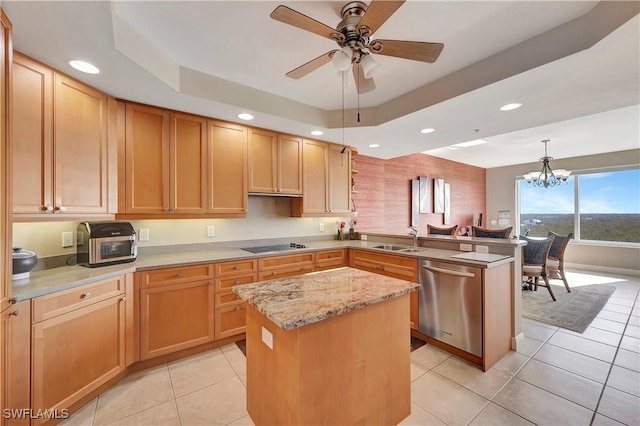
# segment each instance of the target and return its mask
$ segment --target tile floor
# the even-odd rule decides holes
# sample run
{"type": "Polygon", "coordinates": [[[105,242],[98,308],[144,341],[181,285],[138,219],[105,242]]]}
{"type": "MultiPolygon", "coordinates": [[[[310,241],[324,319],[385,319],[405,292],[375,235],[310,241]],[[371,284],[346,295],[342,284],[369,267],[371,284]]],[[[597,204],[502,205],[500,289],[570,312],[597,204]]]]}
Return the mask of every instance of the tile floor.
{"type": "MultiPolygon", "coordinates": [[[[401,424],[406,425],[601,425],[640,425],[640,310],[638,298],[640,279],[635,277],[573,272],[574,277],[614,285],[618,288],[583,335],[523,318],[524,341],[517,352],[511,352],[485,373],[473,366],[430,345],[421,346],[411,354],[412,412],[401,424]]],[[[101,395],[64,421],[63,425],[253,425],[246,411],[245,388],[246,375],[244,354],[233,344],[184,359],[135,373],[101,395]]]]}

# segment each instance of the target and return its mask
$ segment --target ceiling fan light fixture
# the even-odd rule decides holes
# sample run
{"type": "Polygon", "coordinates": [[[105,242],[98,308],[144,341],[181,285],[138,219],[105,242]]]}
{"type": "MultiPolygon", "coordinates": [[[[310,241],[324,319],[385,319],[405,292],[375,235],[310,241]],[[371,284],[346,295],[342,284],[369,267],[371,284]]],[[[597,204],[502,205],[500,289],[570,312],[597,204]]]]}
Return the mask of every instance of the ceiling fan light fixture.
{"type": "Polygon", "coordinates": [[[372,77],[372,75],[373,71],[380,65],[368,54],[367,54],[360,60],[360,64],[362,68],[364,75],[365,79],[368,79],[372,77]]]}
{"type": "Polygon", "coordinates": [[[353,50],[348,46],[344,46],[343,48],[335,52],[332,57],[332,61],[336,67],[340,71],[345,71],[350,68],[353,55],[353,50]]]}

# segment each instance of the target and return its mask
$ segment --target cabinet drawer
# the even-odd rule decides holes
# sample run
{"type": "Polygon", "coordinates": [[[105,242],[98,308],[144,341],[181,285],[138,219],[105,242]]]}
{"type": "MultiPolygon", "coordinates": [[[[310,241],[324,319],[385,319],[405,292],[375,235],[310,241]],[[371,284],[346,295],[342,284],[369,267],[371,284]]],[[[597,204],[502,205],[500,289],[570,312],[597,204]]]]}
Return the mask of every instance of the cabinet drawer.
{"type": "Polygon", "coordinates": [[[300,253],[302,254],[269,257],[260,258],[259,261],[260,272],[277,269],[296,266],[301,267],[308,265],[313,267],[315,253],[300,253]]]}
{"type": "Polygon", "coordinates": [[[346,252],[343,248],[342,250],[332,250],[317,252],[316,255],[316,269],[320,270],[341,267],[346,265],[346,252]]]}
{"type": "Polygon", "coordinates": [[[246,331],[246,302],[240,305],[221,308],[216,308],[215,329],[215,339],[218,340],[227,337],[243,333],[246,331]]]}
{"type": "Polygon", "coordinates": [[[215,271],[215,276],[218,278],[222,278],[228,276],[235,276],[240,274],[244,274],[253,272],[257,272],[257,259],[248,259],[245,260],[217,263],[214,265],[215,271]]]}
{"type": "Polygon", "coordinates": [[[215,304],[216,310],[218,307],[233,306],[244,303],[244,300],[233,292],[229,291],[222,293],[216,293],[215,298],[215,304]]]}
{"type": "Polygon", "coordinates": [[[140,287],[144,288],[149,287],[168,284],[173,284],[197,280],[203,280],[209,278],[213,278],[214,274],[213,264],[204,264],[202,265],[198,265],[185,267],[167,268],[142,272],[138,273],[140,287]]]}
{"type": "Polygon", "coordinates": [[[125,276],[120,276],[108,279],[36,298],[32,301],[32,320],[35,323],[87,306],[120,294],[124,294],[125,290],[125,276]]]}
{"type": "Polygon", "coordinates": [[[236,285],[240,285],[252,283],[257,281],[257,273],[253,273],[249,274],[235,277],[225,278],[218,278],[215,280],[216,286],[216,292],[222,292],[226,290],[231,291],[231,288],[236,285]]]}
{"type": "Polygon", "coordinates": [[[303,264],[302,265],[289,267],[266,271],[260,272],[258,276],[259,281],[268,280],[299,275],[311,272],[313,271],[313,264],[303,264]]]}

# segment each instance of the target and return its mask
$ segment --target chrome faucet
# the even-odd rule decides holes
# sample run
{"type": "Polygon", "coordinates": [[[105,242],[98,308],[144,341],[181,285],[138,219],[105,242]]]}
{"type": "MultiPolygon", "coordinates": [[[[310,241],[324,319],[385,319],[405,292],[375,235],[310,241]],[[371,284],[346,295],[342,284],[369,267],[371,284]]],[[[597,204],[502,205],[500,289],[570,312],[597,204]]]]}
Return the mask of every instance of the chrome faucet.
{"type": "Polygon", "coordinates": [[[408,226],[408,229],[410,229],[409,236],[410,234],[413,238],[413,247],[416,248],[417,248],[418,242],[418,229],[412,226],[408,226]]]}

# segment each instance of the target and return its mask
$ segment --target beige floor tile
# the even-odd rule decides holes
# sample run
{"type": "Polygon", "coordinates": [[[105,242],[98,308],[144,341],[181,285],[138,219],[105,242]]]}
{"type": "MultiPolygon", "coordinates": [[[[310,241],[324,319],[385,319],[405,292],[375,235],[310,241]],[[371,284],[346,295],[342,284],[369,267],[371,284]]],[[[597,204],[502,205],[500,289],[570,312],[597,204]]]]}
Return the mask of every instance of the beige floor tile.
{"type": "Polygon", "coordinates": [[[176,399],[180,420],[183,425],[225,425],[247,415],[246,408],[246,389],[237,377],[226,380],[176,399]]]}
{"type": "Polygon", "coordinates": [[[553,330],[556,331],[558,330],[558,327],[553,325],[541,322],[536,321],[528,318],[522,317],[522,324],[523,324],[527,323],[536,325],[544,328],[548,328],[553,330]]]}
{"type": "Polygon", "coordinates": [[[447,424],[467,424],[481,411],[488,402],[487,400],[430,370],[411,384],[411,389],[412,401],[447,424]]]}
{"type": "Polygon", "coordinates": [[[59,426],[83,426],[92,425],[94,421],[96,408],[97,404],[97,397],[75,412],[68,418],[59,423],[59,426]]]}
{"type": "Polygon", "coordinates": [[[626,323],[629,317],[629,315],[627,314],[623,314],[615,312],[607,311],[602,310],[596,317],[597,318],[606,319],[622,323],[626,323]]]}
{"type": "Polygon", "coordinates": [[[415,380],[428,371],[418,364],[412,361],[410,367],[410,373],[411,381],[415,380]]]}
{"type": "Polygon", "coordinates": [[[514,376],[517,372],[530,358],[514,351],[510,351],[501,358],[492,368],[506,373],[514,376]]]}
{"type": "Polygon", "coordinates": [[[535,359],[582,376],[600,383],[605,383],[610,368],[610,364],[600,360],[549,344],[545,344],[534,356],[535,359]]]}
{"type": "Polygon", "coordinates": [[[623,336],[623,337],[620,344],[620,348],[638,353],[640,352],[640,339],[629,336],[623,336]]]}
{"type": "Polygon", "coordinates": [[[640,338],[640,327],[628,324],[626,328],[624,335],[636,338],[640,338]]]}
{"type": "Polygon", "coordinates": [[[147,368],[147,369],[137,371],[131,374],[118,383],[125,383],[129,381],[135,381],[140,379],[141,377],[159,372],[168,372],[167,362],[159,365],[147,368]]]}
{"type": "Polygon", "coordinates": [[[564,333],[571,334],[580,337],[617,347],[620,342],[622,338],[621,334],[608,331],[593,327],[589,326],[583,333],[578,333],[573,331],[565,330],[561,331],[564,333]]]}
{"type": "Polygon", "coordinates": [[[99,396],[96,412],[95,424],[107,424],[121,419],[172,400],[174,396],[168,371],[166,367],[152,373],[139,375],[135,377],[131,376],[111,388],[99,396]]]}
{"type": "Polygon", "coordinates": [[[456,357],[452,357],[435,367],[432,371],[436,372],[446,378],[478,394],[487,399],[493,398],[504,385],[511,379],[511,375],[496,369],[490,369],[485,373],[478,367],[456,357]]]}
{"type": "Polygon", "coordinates": [[[623,349],[619,349],[614,360],[614,364],[634,371],[640,372],[640,353],[630,351],[623,349]]]}
{"type": "Polygon", "coordinates": [[[554,345],[610,363],[613,361],[616,351],[616,347],[597,342],[584,338],[559,331],[552,336],[548,341],[548,344],[554,345]]]}
{"type": "Polygon", "coordinates": [[[514,413],[534,423],[541,425],[587,425],[591,421],[592,411],[558,396],[516,378],[513,378],[494,399],[493,402],[514,413]]]}
{"type": "Polygon", "coordinates": [[[606,386],[597,411],[601,414],[607,417],[628,425],[636,425],[640,424],[640,398],[622,391],[606,386]]]}
{"type": "Polygon", "coordinates": [[[607,303],[608,304],[612,304],[630,307],[633,307],[635,298],[630,300],[631,299],[625,299],[614,297],[610,297],[607,303]]]}
{"type": "Polygon", "coordinates": [[[530,322],[522,322],[522,330],[525,336],[525,337],[533,339],[544,342],[552,336],[556,330],[546,327],[541,326],[540,323],[530,322]]]}
{"type": "Polygon", "coordinates": [[[542,341],[527,337],[526,338],[526,334],[523,340],[518,341],[517,352],[528,357],[530,357],[545,343],[542,341]]]}
{"type": "Polygon", "coordinates": [[[222,352],[225,357],[232,367],[236,374],[242,374],[246,373],[246,357],[238,347],[234,343],[233,348],[224,347],[228,349],[223,348],[222,352]]]}
{"type": "Polygon", "coordinates": [[[399,425],[406,426],[421,426],[426,425],[430,426],[432,425],[436,426],[445,425],[445,423],[440,420],[436,417],[432,415],[422,408],[416,404],[412,402],[411,407],[411,413],[409,416],[399,423],[399,425]]]}
{"type": "Polygon", "coordinates": [[[640,326],[640,317],[634,316],[630,316],[629,319],[628,324],[635,326],[640,326]]]}
{"type": "Polygon", "coordinates": [[[426,344],[422,346],[411,353],[411,360],[419,365],[423,368],[427,370],[431,369],[445,360],[452,355],[431,345],[426,344]]]}
{"type": "Polygon", "coordinates": [[[596,413],[592,422],[591,426],[622,426],[623,424],[607,417],[600,414],[596,413]]]}
{"type": "Polygon", "coordinates": [[[168,367],[174,391],[176,397],[180,397],[187,394],[204,388],[211,385],[236,376],[235,372],[223,354],[219,349],[209,351],[186,358],[169,363],[168,367]]]}
{"type": "Polygon", "coordinates": [[[623,333],[625,329],[625,324],[618,322],[600,318],[595,318],[588,327],[592,327],[612,332],[620,334],[624,334],[623,333]]]}
{"type": "Polygon", "coordinates": [[[533,359],[524,366],[516,376],[516,378],[574,402],[583,406],[591,410],[595,410],[604,385],[594,381],[542,362],[537,360],[533,359]]]}
{"type": "Polygon", "coordinates": [[[632,311],[632,307],[630,306],[623,306],[609,302],[603,306],[602,310],[612,312],[614,312],[626,315],[630,315],[632,311]]]}
{"type": "Polygon", "coordinates": [[[226,426],[255,426],[255,423],[254,423],[249,415],[245,416],[244,416],[239,419],[227,424],[226,426]]]}
{"type": "Polygon", "coordinates": [[[476,426],[484,426],[488,425],[497,426],[520,426],[532,425],[534,424],[521,417],[493,403],[489,403],[470,424],[476,426]]]}
{"type": "Polygon", "coordinates": [[[173,400],[155,407],[150,408],[141,412],[127,417],[110,424],[112,426],[175,426],[180,426],[180,419],[179,421],[175,400],[173,400]]]}
{"type": "Polygon", "coordinates": [[[636,396],[640,397],[640,372],[635,371],[614,365],[612,369],[606,384],[611,387],[630,393],[636,396]]]}

